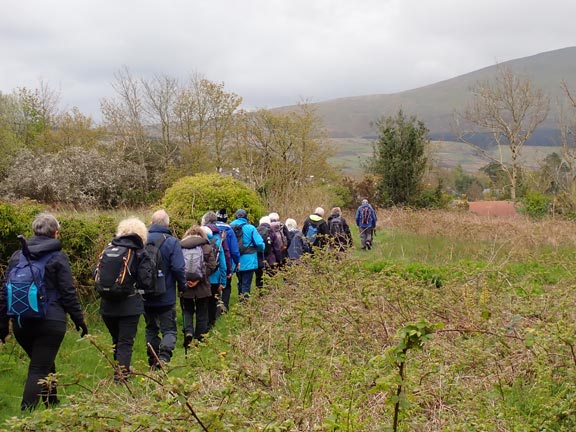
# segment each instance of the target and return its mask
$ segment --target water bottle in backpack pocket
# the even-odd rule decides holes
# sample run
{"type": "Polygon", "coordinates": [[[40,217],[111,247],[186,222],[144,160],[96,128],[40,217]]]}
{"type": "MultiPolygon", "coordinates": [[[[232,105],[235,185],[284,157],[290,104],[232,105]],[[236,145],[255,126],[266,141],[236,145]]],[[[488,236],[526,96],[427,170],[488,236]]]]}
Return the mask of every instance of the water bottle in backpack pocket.
{"type": "Polygon", "coordinates": [[[17,325],[21,325],[21,318],[28,319],[39,319],[44,318],[50,300],[46,291],[46,285],[44,279],[46,263],[53,257],[56,252],[46,254],[37,259],[31,259],[29,252],[25,243],[23,236],[18,236],[23,243],[23,250],[20,255],[18,263],[9,271],[6,282],[7,316],[17,318],[17,325]]]}

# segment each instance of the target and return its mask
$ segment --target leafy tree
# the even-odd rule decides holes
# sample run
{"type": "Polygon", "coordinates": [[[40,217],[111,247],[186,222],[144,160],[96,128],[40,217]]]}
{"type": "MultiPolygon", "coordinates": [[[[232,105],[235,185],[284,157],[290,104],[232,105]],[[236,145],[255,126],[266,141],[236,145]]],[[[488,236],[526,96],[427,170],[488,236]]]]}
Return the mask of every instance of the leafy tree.
{"type": "Polygon", "coordinates": [[[334,173],[327,161],[331,151],[323,142],[325,132],[322,123],[310,106],[304,104],[299,106],[297,111],[281,113],[263,109],[253,113],[245,113],[242,119],[242,129],[237,139],[236,155],[239,163],[240,175],[251,187],[260,192],[268,205],[282,214],[294,208],[294,197],[307,193],[305,191],[316,184],[333,178],[334,173]]]}
{"type": "Polygon", "coordinates": [[[502,152],[499,159],[491,157],[483,150],[475,146],[488,159],[499,164],[508,178],[510,186],[510,197],[514,200],[517,196],[517,189],[521,167],[520,158],[523,147],[534,131],[547,118],[549,107],[549,100],[542,90],[534,88],[531,80],[518,75],[508,68],[499,65],[497,75],[493,81],[478,82],[472,90],[473,96],[472,102],[465,108],[462,118],[471,127],[471,131],[460,131],[462,139],[472,132],[488,133],[501,152],[503,148],[508,148],[510,152],[510,163],[505,162],[502,152]]]}
{"type": "Polygon", "coordinates": [[[368,171],[380,176],[379,189],[383,201],[388,204],[400,205],[414,203],[420,191],[421,182],[427,166],[427,158],[425,154],[425,147],[428,143],[427,135],[428,131],[423,122],[419,121],[414,116],[407,118],[401,109],[395,116],[381,119],[376,123],[380,135],[373,148],[373,158],[368,165],[368,171]]]}

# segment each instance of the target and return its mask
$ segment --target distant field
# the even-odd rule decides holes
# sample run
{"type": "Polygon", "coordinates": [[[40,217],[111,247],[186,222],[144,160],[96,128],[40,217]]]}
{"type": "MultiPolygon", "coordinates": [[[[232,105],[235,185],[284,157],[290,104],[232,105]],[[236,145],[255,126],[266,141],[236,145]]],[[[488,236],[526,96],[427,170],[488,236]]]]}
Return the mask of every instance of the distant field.
{"type": "MultiPolygon", "coordinates": [[[[432,141],[430,151],[430,156],[437,166],[444,168],[453,168],[460,164],[465,171],[472,173],[476,171],[487,164],[488,160],[482,157],[471,146],[456,142],[432,141]]],[[[329,143],[335,151],[335,155],[328,161],[341,168],[346,175],[355,176],[362,174],[362,164],[372,156],[372,140],[357,138],[330,138],[329,143]]],[[[522,159],[524,164],[529,167],[536,168],[540,162],[549,154],[555,152],[560,153],[560,147],[546,146],[525,146],[522,151],[522,159]]],[[[503,156],[505,160],[509,159],[509,149],[503,149],[503,156]]],[[[494,157],[499,159],[498,150],[493,150],[490,154],[494,157]]]]}

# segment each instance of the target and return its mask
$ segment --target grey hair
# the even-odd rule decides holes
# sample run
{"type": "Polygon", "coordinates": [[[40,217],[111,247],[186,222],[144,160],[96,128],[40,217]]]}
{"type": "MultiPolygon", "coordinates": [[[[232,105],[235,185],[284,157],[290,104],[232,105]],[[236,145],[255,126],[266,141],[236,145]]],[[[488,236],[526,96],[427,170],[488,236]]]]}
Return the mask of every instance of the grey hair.
{"type": "Polygon", "coordinates": [[[202,225],[211,224],[209,223],[213,224],[217,221],[217,217],[216,213],[212,211],[207,211],[202,217],[201,223],[202,225]]]}
{"type": "Polygon", "coordinates": [[[117,228],[116,236],[119,237],[124,235],[133,234],[137,234],[142,240],[145,245],[147,241],[148,231],[146,225],[139,219],[135,217],[131,217],[121,221],[117,228]]]}
{"type": "Polygon", "coordinates": [[[324,209],[321,207],[317,207],[314,212],[316,214],[322,217],[324,216],[324,209]]]}
{"type": "Polygon", "coordinates": [[[32,223],[32,229],[35,235],[39,236],[54,237],[56,232],[60,231],[60,225],[57,219],[50,213],[43,212],[38,214],[35,218],[32,223]]]}
{"type": "Polygon", "coordinates": [[[168,227],[170,222],[169,216],[165,210],[161,209],[153,213],[152,218],[152,224],[162,225],[163,226],[168,227]]]}

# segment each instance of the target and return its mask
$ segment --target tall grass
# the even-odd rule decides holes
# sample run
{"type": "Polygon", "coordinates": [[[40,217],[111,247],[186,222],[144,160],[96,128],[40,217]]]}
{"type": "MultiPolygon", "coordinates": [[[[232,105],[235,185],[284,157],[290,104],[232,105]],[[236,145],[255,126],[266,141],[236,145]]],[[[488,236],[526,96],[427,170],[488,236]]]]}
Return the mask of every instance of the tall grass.
{"type": "MultiPolygon", "coordinates": [[[[57,410],[44,410],[4,424],[10,430],[73,430],[90,427],[96,430],[202,430],[192,414],[192,410],[210,431],[374,431],[391,430],[399,378],[392,351],[399,343],[397,332],[420,320],[443,325],[420,350],[406,354],[398,430],[439,431],[576,431],[576,412],[573,402],[576,393],[575,300],[573,271],[575,226],[557,221],[532,222],[522,219],[483,219],[466,213],[393,211],[379,212],[379,227],[372,251],[353,250],[347,257],[321,252],[268,281],[266,290],[245,303],[234,306],[202,344],[194,348],[187,358],[179,347],[165,373],[148,374],[141,332],[136,347],[136,368],[140,374],[126,387],[110,383],[111,370],[94,345],[107,346],[106,332],[94,316],[90,326],[97,340],[80,340],[70,331],[59,357],[60,382],[79,382],[63,389],[63,406],[57,410]]],[[[2,416],[16,415],[27,362],[12,343],[0,348],[3,370],[0,385],[11,384],[2,416]]]]}

